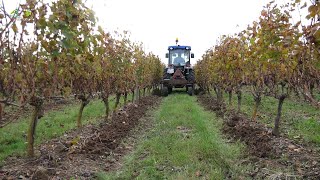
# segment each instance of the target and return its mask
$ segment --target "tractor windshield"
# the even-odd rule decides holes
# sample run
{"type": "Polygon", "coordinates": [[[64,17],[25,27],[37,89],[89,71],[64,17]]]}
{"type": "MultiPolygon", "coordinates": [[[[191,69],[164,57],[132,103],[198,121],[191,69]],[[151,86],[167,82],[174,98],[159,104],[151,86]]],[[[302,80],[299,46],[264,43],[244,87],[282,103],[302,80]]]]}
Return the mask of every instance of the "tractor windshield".
{"type": "Polygon", "coordinates": [[[176,50],[171,50],[169,54],[169,64],[179,65],[183,65],[182,66],[186,64],[190,59],[190,50],[178,49],[174,49],[176,50]]]}

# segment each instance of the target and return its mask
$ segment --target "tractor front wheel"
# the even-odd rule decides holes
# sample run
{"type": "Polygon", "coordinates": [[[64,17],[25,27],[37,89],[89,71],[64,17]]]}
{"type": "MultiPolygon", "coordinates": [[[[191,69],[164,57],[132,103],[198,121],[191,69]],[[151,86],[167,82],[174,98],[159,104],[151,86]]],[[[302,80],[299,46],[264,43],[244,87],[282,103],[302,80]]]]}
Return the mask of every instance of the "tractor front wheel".
{"type": "Polygon", "coordinates": [[[168,87],[164,86],[164,88],[163,86],[161,92],[162,96],[168,96],[169,90],[168,92],[168,87]]]}
{"type": "Polygon", "coordinates": [[[188,94],[191,96],[193,95],[193,87],[191,86],[190,85],[187,89],[188,94]]]}

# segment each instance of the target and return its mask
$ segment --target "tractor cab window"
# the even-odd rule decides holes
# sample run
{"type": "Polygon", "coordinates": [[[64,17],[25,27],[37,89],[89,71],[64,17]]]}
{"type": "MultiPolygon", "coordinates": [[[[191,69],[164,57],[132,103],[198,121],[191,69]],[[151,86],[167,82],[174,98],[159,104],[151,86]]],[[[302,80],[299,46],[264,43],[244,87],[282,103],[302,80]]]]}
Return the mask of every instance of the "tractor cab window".
{"type": "Polygon", "coordinates": [[[175,50],[171,50],[169,54],[170,54],[169,59],[169,64],[179,65],[183,65],[182,66],[186,64],[190,59],[189,60],[190,56],[190,52],[187,50],[177,49],[175,50]]]}

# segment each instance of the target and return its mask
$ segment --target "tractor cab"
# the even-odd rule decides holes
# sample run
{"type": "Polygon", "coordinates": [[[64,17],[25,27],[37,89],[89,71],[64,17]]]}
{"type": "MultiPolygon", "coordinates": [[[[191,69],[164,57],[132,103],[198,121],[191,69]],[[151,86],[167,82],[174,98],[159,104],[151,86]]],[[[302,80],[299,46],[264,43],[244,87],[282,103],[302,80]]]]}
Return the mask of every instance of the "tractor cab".
{"type": "Polygon", "coordinates": [[[195,57],[193,53],[191,53],[191,46],[186,46],[178,45],[178,38],[176,41],[176,45],[174,46],[169,46],[168,49],[168,53],[166,53],[166,58],[168,58],[168,64],[164,71],[164,74],[162,82],[162,94],[165,96],[172,92],[173,88],[181,88],[186,87],[186,89],[189,95],[192,95],[193,93],[195,79],[194,76],[194,72],[191,66],[190,59],[195,57]]]}
{"type": "Polygon", "coordinates": [[[166,54],[166,58],[168,58],[168,65],[179,66],[190,66],[190,58],[194,58],[194,54],[189,51],[191,51],[191,47],[189,46],[182,46],[179,45],[175,46],[169,46],[168,49],[169,53],[166,54]]]}

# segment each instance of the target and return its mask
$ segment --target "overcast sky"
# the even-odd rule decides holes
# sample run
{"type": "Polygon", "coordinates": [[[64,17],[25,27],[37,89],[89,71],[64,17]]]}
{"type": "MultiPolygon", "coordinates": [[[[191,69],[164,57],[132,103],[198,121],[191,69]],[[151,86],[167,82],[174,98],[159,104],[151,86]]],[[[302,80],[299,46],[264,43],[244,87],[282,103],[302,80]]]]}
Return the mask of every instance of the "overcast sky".
{"type": "Polygon", "coordinates": [[[202,54],[215,43],[218,37],[224,34],[228,34],[238,32],[242,30],[253,21],[257,19],[263,6],[270,1],[266,0],[245,0],[247,1],[231,0],[226,1],[222,0],[217,1],[209,0],[161,0],[157,1],[149,0],[92,0],[88,0],[88,4],[93,7],[103,26],[108,29],[116,29],[117,27],[122,30],[129,30],[134,40],[142,41],[145,45],[146,51],[151,51],[160,57],[166,63],[165,55],[168,45],[175,45],[175,39],[179,38],[180,45],[190,45],[195,55],[194,64],[197,59],[201,58],[202,54]]]}
{"type": "MultiPolygon", "coordinates": [[[[121,30],[127,30],[131,32],[132,41],[140,41],[144,43],[146,51],[151,51],[160,57],[164,63],[166,63],[165,54],[169,45],[175,45],[175,38],[179,38],[180,45],[190,45],[195,54],[195,58],[192,63],[193,64],[198,60],[207,49],[214,45],[219,36],[226,34],[231,34],[239,32],[244,29],[255,20],[257,20],[264,5],[265,5],[271,0],[247,0],[243,1],[237,0],[230,0],[226,1],[222,0],[160,0],[156,1],[152,0],[87,0],[88,6],[93,8],[99,20],[99,24],[108,31],[121,30]]],[[[12,9],[20,2],[25,0],[4,0],[6,5],[12,9]]],[[[290,0],[275,0],[279,3],[287,2],[290,0]]]]}

